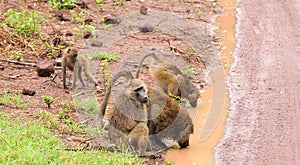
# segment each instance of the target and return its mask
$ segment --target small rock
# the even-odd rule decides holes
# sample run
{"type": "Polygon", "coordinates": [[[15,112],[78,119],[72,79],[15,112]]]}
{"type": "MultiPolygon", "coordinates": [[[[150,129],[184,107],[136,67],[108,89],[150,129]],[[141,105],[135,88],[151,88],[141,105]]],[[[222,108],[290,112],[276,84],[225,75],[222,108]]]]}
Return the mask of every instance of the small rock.
{"type": "Polygon", "coordinates": [[[23,88],[25,89],[22,89],[22,94],[25,95],[33,96],[37,93],[35,91],[27,89],[23,88]]]}
{"type": "Polygon", "coordinates": [[[147,24],[143,25],[143,26],[139,28],[140,32],[146,33],[149,32],[153,32],[154,28],[154,27],[148,24],[147,24]]]}
{"type": "Polygon", "coordinates": [[[39,76],[44,77],[48,77],[55,72],[55,68],[54,67],[53,62],[45,61],[41,61],[43,62],[40,62],[37,66],[36,70],[39,76]]]}
{"type": "Polygon", "coordinates": [[[54,66],[62,66],[62,57],[58,57],[60,58],[56,58],[55,61],[54,66]]]}
{"type": "Polygon", "coordinates": [[[55,13],[55,17],[60,21],[69,21],[71,20],[65,17],[64,16],[64,10],[60,10],[55,13]]]}
{"type": "Polygon", "coordinates": [[[105,16],[104,17],[104,22],[107,24],[118,24],[122,21],[114,14],[109,14],[105,16]]]}
{"type": "Polygon", "coordinates": [[[91,24],[93,21],[93,19],[89,18],[88,18],[84,20],[84,23],[87,25],[91,24]]]}
{"type": "Polygon", "coordinates": [[[95,42],[95,41],[91,43],[91,46],[94,47],[101,47],[103,44],[103,42],[95,42]]]}
{"type": "Polygon", "coordinates": [[[80,6],[81,9],[88,9],[88,7],[86,3],[87,2],[81,1],[83,2],[75,2],[76,5],[80,6]]]}
{"type": "Polygon", "coordinates": [[[85,39],[88,39],[91,35],[92,37],[92,33],[88,31],[85,31],[83,35],[84,40],[85,39]]]}
{"type": "Polygon", "coordinates": [[[140,14],[147,15],[148,8],[144,5],[141,5],[140,10],[140,14]]]}
{"type": "Polygon", "coordinates": [[[71,31],[67,31],[65,34],[65,36],[73,36],[73,33],[71,31]]]}

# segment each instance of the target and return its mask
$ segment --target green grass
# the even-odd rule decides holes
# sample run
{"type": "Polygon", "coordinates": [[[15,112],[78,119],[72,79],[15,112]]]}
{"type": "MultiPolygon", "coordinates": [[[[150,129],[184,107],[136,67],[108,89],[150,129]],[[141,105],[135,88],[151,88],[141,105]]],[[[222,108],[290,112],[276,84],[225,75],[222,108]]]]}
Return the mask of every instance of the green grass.
{"type": "Polygon", "coordinates": [[[48,4],[49,4],[55,8],[61,9],[75,6],[75,4],[76,0],[48,0],[48,4]]]}
{"type": "Polygon", "coordinates": [[[5,18],[6,17],[2,23],[5,26],[12,28],[16,34],[19,34],[26,38],[32,37],[30,36],[34,33],[35,33],[39,34],[40,32],[38,26],[38,24],[42,23],[44,19],[44,17],[40,15],[40,13],[34,11],[30,11],[22,8],[21,6],[22,11],[18,12],[12,9],[8,9],[6,13],[4,13],[5,18]]]}
{"type": "Polygon", "coordinates": [[[113,61],[120,60],[121,58],[119,55],[107,53],[102,52],[98,51],[95,51],[97,52],[87,54],[87,56],[92,57],[90,58],[95,59],[108,60],[108,62],[113,61]]]}
{"type": "Polygon", "coordinates": [[[27,102],[21,98],[21,92],[17,90],[13,90],[9,91],[5,90],[1,91],[0,89],[0,105],[5,105],[12,108],[17,108],[21,109],[24,108],[30,104],[30,102],[27,102]]]}
{"type": "Polygon", "coordinates": [[[33,121],[27,122],[22,122],[17,119],[11,119],[5,115],[0,115],[0,164],[10,165],[21,164],[19,165],[32,164],[93,164],[97,165],[118,164],[143,164],[143,160],[135,156],[131,155],[127,152],[125,150],[121,153],[117,154],[104,151],[95,150],[87,151],[70,151],[64,150],[62,144],[60,140],[57,136],[52,135],[51,131],[43,126],[37,122],[33,121]]]}
{"type": "Polygon", "coordinates": [[[73,101],[75,105],[75,109],[82,109],[91,114],[97,114],[99,111],[99,106],[97,101],[97,97],[90,96],[92,97],[85,99],[83,99],[73,98],[73,101]]]}
{"type": "Polygon", "coordinates": [[[182,69],[181,70],[182,74],[188,77],[188,78],[192,78],[195,74],[196,73],[196,69],[192,67],[194,66],[191,65],[190,66],[186,66],[182,69]]]}

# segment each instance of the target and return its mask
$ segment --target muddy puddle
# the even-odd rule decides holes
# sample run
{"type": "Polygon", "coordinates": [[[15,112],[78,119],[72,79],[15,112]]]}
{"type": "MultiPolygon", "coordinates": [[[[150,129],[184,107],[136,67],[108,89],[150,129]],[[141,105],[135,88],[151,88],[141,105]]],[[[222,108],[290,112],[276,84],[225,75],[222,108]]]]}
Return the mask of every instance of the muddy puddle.
{"type": "Polygon", "coordinates": [[[226,83],[226,79],[229,73],[229,70],[233,62],[232,52],[234,51],[236,42],[234,37],[235,21],[236,23],[235,15],[236,13],[235,8],[236,0],[231,0],[229,1],[223,0],[218,1],[224,10],[222,15],[217,18],[214,25],[219,29],[213,31],[222,37],[222,43],[223,49],[220,53],[220,62],[212,70],[209,76],[212,82],[205,88],[201,94],[201,99],[196,118],[194,121],[194,133],[190,139],[190,147],[186,149],[170,149],[166,157],[166,160],[172,160],[176,165],[187,164],[214,164],[214,149],[217,144],[224,134],[227,111],[229,104],[229,100],[228,91],[226,83]]]}

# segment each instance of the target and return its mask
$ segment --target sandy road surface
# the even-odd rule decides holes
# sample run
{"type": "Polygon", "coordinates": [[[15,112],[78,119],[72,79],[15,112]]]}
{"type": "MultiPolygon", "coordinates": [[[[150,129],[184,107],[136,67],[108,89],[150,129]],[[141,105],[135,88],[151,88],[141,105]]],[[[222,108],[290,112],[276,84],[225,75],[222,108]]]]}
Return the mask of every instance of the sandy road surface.
{"type": "Polygon", "coordinates": [[[237,3],[238,13],[237,37],[238,41],[238,46],[234,54],[236,61],[232,69],[229,82],[230,87],[231,105],[225,136],[221,141],[216,150],[216,164],[281,164],[300,164],[300,0],[242,0],[237,3]]]}

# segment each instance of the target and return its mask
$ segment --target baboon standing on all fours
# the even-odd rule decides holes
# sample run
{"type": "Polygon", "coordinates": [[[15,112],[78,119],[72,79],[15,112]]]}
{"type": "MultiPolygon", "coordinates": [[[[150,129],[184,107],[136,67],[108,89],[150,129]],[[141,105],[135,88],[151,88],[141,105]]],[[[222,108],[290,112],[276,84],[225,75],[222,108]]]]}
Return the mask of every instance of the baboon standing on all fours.
{"type": "Polygon", "coordinates": [[[149,132],[147,124],[147,115],[146,104],[148,101],[147,88],[141,80],[137,79],[133,79],[131,72],[127,71],[121,71],[116,74],[112,79],[106,91],[105,97],[101,106],[100,111],[100,119],[104,116],[106,107],[107,106],[112,86],[117,79],[121,77],[125,77],[126,79],[124,87],[121,88],[115,98],[115,104],[113,108],[113,112],[112,116],[109,120],[109,124],[108,128],[109,136],[112,142],[117,143],[121,142],[128,143],[135,151],[139,151],[141,155],[145,155],[148,142],[148,138],[149,132]]]}
{"type": "Polygon", "coordinates": [[[155,59],[156,63],[150,65],[150,72],[154,79],[158,84],[165,92],[165,93],[169,95],[171,93],[182,98],[184,98],[188,99],[190,104],[193,108],[197,106],[197,101],[200,96],[200,93],[198,88],[185,76],[182,73],[175,65],[162,60],[162,59],[158,57],[155,53],[150,53],[146,55],[145,55],[140,62],[136,75],[136,79],[137,77],[138,79],[140,70],[144,61],[147,57],[151,56],[155,59]]]}
{"type": "Polygon", "coordinates": [[[63,83],[64,89],[67,89],[66,80],[66,68],[71,69],[69,70],[74,71],[72,85],[72,89],[75,89],[76,87],[76,83],[79,76],[79,79],[83,86],[85,86],[84,82],[82,78],[82,69],[83,69],[85,74],[88,79],[89,80],[95,84],[95,86],[99,84],[98,83],[95,78],[91,74],[89,61],[86,56],[80,55],[78,55],[78,51],[77,48],[73,47],[69,47],[65,49],[62,54],[62,65],[63,79],[63,83]]]}

